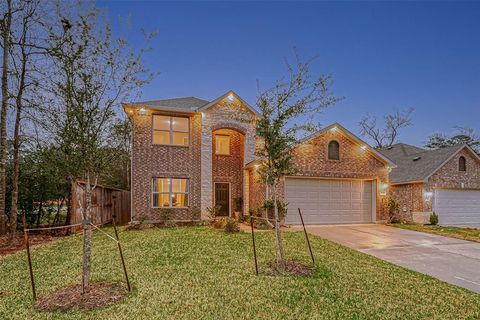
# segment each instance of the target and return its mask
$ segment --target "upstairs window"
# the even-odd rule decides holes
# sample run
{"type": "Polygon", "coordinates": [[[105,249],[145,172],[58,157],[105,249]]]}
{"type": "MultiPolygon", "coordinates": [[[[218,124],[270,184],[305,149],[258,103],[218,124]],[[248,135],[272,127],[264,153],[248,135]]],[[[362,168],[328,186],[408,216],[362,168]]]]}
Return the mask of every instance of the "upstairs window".
{"type": "Polygon", "coordinates": [[[154,208],[161,207],[184,207],[188,206],[188,195],[189,191],[188,186],[188,179],[180,178],[153,178],[152,184],[152,188],[153,202],[152,204],[154,208]]]}
{"type": "Polygon", "coordinates": [[[176,117],[157,115],[153,115],[153,144],[166,145],[189,146],[189,118],[181,117],[176,117]]]}
{"type": "Polygon", "coordinates": [[[464,172],[466,171],[466,161],[465,157],[461,156],[459,159],[458,166],[458,170],[464,172]]]}
{"type": "Polygon", "coordinates": [[[215,138],[216,141],[215,146],[215,154],[218,155],[230,155],[230,136],[226,135],[216,135],[215,138]]]}
{"type": "Polygon", "coordinates": [[[339,155],[340,151],[339,148],[339,144],[338,142],[333,140],[334,141],[330,141],[328,145],[328,159],[331,160],[339,160],[339,155]]]}

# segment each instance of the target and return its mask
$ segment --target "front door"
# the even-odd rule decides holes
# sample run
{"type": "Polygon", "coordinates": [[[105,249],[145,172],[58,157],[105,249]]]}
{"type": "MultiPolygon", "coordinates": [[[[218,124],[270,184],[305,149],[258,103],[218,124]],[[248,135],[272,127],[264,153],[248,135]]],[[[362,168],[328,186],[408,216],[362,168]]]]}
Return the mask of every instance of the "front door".
{"type": "Polygon", "coordinates": [[[215,183],[215,205],[218,209],[217,214],[217,216],[229,216],[230,210],[230,205],[229,201],[230,195],[230,185],[227,183],[215,183]]]}

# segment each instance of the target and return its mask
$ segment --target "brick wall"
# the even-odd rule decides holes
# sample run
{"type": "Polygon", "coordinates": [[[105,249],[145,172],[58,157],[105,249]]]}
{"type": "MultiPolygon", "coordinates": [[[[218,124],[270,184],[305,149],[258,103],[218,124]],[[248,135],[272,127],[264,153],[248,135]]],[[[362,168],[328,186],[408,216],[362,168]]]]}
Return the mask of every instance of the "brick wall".
{"type": "Polygon", "coordinates": [[[226,98],[203,112],[202,116],[201,147],[201,204],[202,218],[206,218],[206,208],[213,206],[213,131],[226,128],[235,130],[244,134],[244,156],[243,163],[244,165],[253,160],[255,155],[255,125],[251,120],[255,116],[236,99],[232,101],[226,98]]]}
{"type": "Polygon", "coordinates": [[[214,182],[226,182],[230,183],[231,192],[230,202],[230,206],[232,214],[236,209],[236,205],[235,198],[243,198],[243,178],[244,156],[244,135],[236,130],[228,129],[221,129],[213,131],[212,147],[213,151],[212,168],[213,183],[211,188],[214,188],[214,182]],[[223,135],[228,135],[230,138],[230,155],[216,155],[216,134],[223,135]]]}
{"type": "MultiPolygon", "coordinates": [[[[201,142],[201,114],[190,115],[190,146],[165,146],[152,144],[152,114],[149,110],[147,115],[130,115],[133,123],[132,166],[132,220],[137,222],[140,218],[155,221],[160,220],[160,208],[152,208],[152,178],[157,177],[189,178],[189,208],[173,208],[173,220],[200,220],[201,185],[200,178],[201,162],[200,158],[201,142]]],[[[179,114],[168,114],[176,116],[186,116],[179,114]]]]}

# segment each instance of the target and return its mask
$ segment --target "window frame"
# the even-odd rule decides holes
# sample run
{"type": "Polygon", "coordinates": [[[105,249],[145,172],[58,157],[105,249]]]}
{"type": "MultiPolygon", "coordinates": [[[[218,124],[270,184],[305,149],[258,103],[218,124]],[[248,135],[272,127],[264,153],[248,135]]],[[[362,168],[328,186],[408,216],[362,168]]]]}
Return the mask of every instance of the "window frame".
{"type": "Polygon", "coordinates": [[[467,171],[467,167],[466,158],[464,156],[460,156],[458,160],[458,171],[461,172],[465,172],[467,171]],[[463,169],[462,167],[461,165],[463,165],[463,169]]]}
{"type": "Polygon", "coordinates": [[[340,161],[341,156],[340,155],[340,143],[336,140],[330,140],[327,145],[327,159],[330,161],[340,161]],[[338,148],[338,153],[337,151],[338,157],[339,158],[331,158],[330,155],[330,146],[332,143],[336,143],[336,145],[338,148]]]}
{"type": "Polygon", "coordinates": [[[189,181],[191,179],[184,177],[153,177],[151,180],[151,207],[155,209],[170,208],[174,209],[177,208],[189,208],[190,203],[189,200],[190,188],[189,181]],[[169,179],[168,192],[157,191],[157,192],[154,191],[155,181],[157,179],[169,179]],[[168,194],[169,206],[154,206],[154,197],[157,193],[158,195],[163,194],[168,194]],[[172,206],[172,194],[185,194],[187,206],[172,206]],[[173,182],[171,182],[176,179],[179,180],[186,180],[186,192],[172,192],[172,188],[173,182]]]}
{"type": "Polygon", "coordinates": [[[231,136],[227,134],[215,134],[215,155],[220,156],[230,156],[231,154],[231,146],[230,148],[231,140],[231,136]],[[227,137],[228,137],[228,153],[218,153],[217,142],[218,141],[217,138],[218,136],[227,137]]]}
{"type": "Polygon", "coordinates": [[[188,116],[164,115],[166,114],[153,114],[152,117],[152,145],[168,146],[181,147],[190,147],[190,143],[191,139],[190,134],[191,130],[190,125],[190,117],[188,116]],[[181,131],[177,131],[173,130],[173,118],[178,118],[187,119],[188,126],[188,130],[187,132],[181,131]],[[158,117],[168,117],[169,119],[169,131],[159,129],[155,129],[155,119],[156,115],[158,117]],[[188,137],[188,145],[173,144],[173,134],[174,132],[181,133],[187,133],[188,137]],[[159,132],[168,132],[169,134],[169,142],[168,144],[160,143],[155,143],[154,140],[154,135],[156,131],[159,132]]]}

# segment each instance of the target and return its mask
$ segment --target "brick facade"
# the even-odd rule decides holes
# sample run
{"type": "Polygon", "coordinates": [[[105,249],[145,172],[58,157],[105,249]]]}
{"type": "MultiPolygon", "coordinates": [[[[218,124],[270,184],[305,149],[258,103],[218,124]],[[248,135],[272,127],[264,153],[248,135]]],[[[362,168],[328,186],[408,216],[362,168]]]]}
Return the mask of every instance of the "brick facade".
{"type": "Polygon", "coordinates": [[[222,182],[230,184],[230,207],[232,215],[236,208],[236,199],[241,198],[243,199],[243,186],[244,164],[244,135],[236,130],[230,129],[218,129],[213,132],[212,148],[213,148],[212,170],[213,182],[212,186],[214,189],[215,182],[222,182]],[[226,135],[230,137],[230,155],[216,155],[216,139],[217,135],[226,135]]]}
{"type": "Polygon", "coordinates": [[[402,211],[411,213],[415,222],[427,222],[428,216],[432,212],[433,208],[435,189],[480,189],[480,163],[468,149],[464,148],[436,171],[423,183],[409,183],[392,186],[392,196],[400,202],[402,211]],[[461,156],[465,157],[467,170],[464,172],[458,171],[458,163],[461,156]]]}
{"type": "Polygon", "coordinates": [[[133,125],[132,146],[132,221],[137,221],[143,219],[149,221],[159,221],[161,208],[152,208],[152,179],[156,177],[189,178],[189,208],[173,208],[173,220],[196,220],[200,219],[201,190],[200,173],[201,167],[200,163],[201,137],[201,114],[168,114],[168,115],[189,117],[190,127],[189,146],[153,145],[152,137],[153,114],[161,114],[148,111],[143,115],[135,114],[130,116],[133,125]]]}

